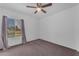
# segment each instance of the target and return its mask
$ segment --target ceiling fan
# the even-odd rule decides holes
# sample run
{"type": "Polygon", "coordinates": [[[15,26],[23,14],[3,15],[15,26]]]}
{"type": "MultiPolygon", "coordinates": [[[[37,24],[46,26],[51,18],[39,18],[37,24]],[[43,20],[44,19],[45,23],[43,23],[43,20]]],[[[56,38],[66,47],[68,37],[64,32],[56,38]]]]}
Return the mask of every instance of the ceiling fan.
{"type": "Polygon", "coordinates": [[[52,3],[45,4],[45,5],[41,3],[37,3],[36,6],[27,6],[25,7],[31,8],[35,8],[37,10],[33,13],[36,14],[38,12],[42,11],[44,13],[48,13],[43,9],[50,6],[52,6],[52,3]]]}

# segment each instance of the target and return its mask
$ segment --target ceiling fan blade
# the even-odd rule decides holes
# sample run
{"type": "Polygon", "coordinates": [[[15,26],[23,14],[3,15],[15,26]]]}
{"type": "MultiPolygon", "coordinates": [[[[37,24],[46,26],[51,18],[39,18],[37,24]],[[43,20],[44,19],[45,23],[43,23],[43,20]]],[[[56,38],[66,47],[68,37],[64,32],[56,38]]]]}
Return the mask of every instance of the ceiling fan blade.
{"type": "Polygon", "coordinates": [[[50,4],[46,4],[40,7],[44,7],[42,8],[52,6],[52,3],[48,3],[50,4]]]}
{"type": "Polygon", "coordinates": [[[41,9],[42,12],[47,13],[44,9],[41,9]]]}
{"type": "Polygon", "coordinates": [[[31,8],[35,8],[37,7],[31,6],[25,6],[31,8]]]}
{"type": "Polygon", "coordinates": [[[37,10],[33,13],[36,14],[38,11],[37,10]]]}

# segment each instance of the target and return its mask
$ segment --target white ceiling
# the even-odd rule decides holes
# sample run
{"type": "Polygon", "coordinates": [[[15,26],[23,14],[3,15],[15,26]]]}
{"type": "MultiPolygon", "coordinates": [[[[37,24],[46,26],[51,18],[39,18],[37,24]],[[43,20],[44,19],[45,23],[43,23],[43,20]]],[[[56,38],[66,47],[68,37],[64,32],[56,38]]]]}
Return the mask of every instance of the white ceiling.
{"type": "Polygon", "coordinates": [[[34,14],[35,9],[31,8],[30,8],[25,7],[28,5],[32,6],[36,6],[36,4],[32,3],[0,3],[0,8],[2,8],[15,11],[22,13],[27,14],[36,18],[43,18],[49,15],[52,15],[59,12],[67,9],[75,6],[79,4],[77,3],[52,3],[54,4],[50,7],[45,8],[45,10],[48,12],[45,14],[41,12],[40,12],[36,14],[34,14]]]}

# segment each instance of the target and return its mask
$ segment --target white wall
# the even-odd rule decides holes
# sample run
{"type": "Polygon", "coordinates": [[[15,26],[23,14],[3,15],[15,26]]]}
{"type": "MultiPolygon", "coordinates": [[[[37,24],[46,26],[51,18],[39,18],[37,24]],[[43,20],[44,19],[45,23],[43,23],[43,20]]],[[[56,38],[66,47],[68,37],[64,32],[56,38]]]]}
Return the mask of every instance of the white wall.
{"type": "Polygon", "coordinates": [[[56,15],[51,15],[45,18],[40,20],[40,38],[48,41],[51,42],[64,46],[74,49],[78,50],[79,50],[79,44],[78,41],[79,43],[79,5],[78,8],[76,7],[70,8],[55,14],[56,15]],[[78,36],[76,37],[74,37],[74,34],[75,32],[75,36],[78,36]],[[77,18],[77,20],[75,16],[78,16],[77,18]],[[76,22],[76,23],[73,22],[76,20],[76,22]],[[77,46],[78,48],[78,49],[75,47],[77,46]],[[75,31],[74,29],[76,27],[75,31]],[[77,8],[78,10],[76,10],[77,8]],[[75,27],[73,26],[75,25],[75,27]],[[77,15],[76,14],[77,12],[77,15]],[[77,42],[76,41],[77,39],[77,42]],[[77,45],[76,44],[77,43],[77,45]]]}
{"type": "Polygon", "coordinates": [[[75,16],[74,23],[74,38],[76,42],[76,48],[79,52],[79,5],[75,7],[74,6],[75,11],[74,16],[75,16]]]}
{"type": "Polygon", "coordinates": [[[37,22],[38,22],[35,18],[31,17],[26,14],[26,15],[18,12],[9,10],[3,9],[0,8],[0,48],[2,47],[2,41],[1,40],[2,40],[1,36],[1,32],[2,20],[2,16],[7,16],[17,19],[24,19],[25,25],[26,37],[27,41],[31,41],[32,40],[37,39],[38,36],[37,33],[38,35],[37,31],[38,33],[37,28],[37,22]]]}

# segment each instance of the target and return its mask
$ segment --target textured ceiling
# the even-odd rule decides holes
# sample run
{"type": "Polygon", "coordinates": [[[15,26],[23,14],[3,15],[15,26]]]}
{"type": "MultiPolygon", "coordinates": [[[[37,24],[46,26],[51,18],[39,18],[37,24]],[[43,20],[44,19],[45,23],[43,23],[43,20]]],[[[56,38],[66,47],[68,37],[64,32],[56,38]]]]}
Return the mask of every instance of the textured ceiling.
{"type": "Polygon", "coordinates": [[[75,3],[52,3],[54,4],[50,7],[45,8],[45,10],[48,12],[45,14],[41,12],[40,12],[36,14],[34,14],[35,9],[31,8],[27,8],[26,6],[28,5],[32,6],[30,5],[35,6],[37,5],[34,3],[0,3],[0,8],[2,8],[15,11],[22,13],[27,14],[36,18],[39,18],[40,19],[45,17],[49,15],[52,15],[59,12],[67,9],[75,6],[79,4],[75,3]]]}

